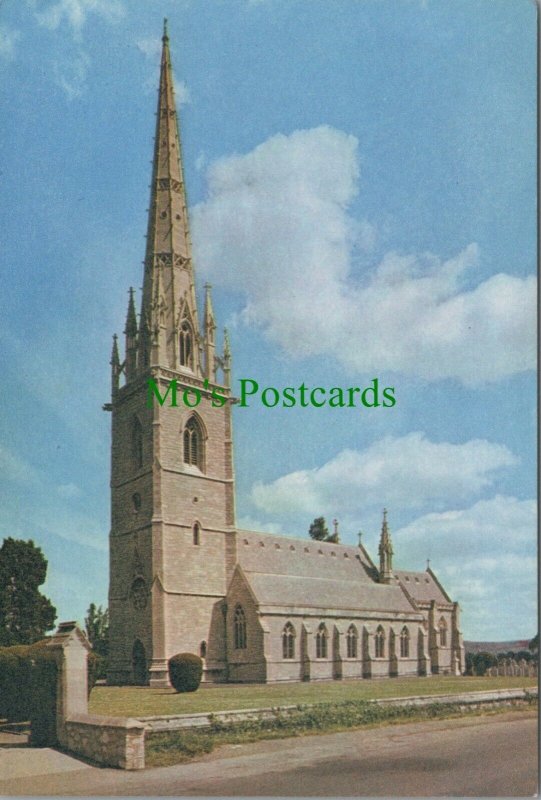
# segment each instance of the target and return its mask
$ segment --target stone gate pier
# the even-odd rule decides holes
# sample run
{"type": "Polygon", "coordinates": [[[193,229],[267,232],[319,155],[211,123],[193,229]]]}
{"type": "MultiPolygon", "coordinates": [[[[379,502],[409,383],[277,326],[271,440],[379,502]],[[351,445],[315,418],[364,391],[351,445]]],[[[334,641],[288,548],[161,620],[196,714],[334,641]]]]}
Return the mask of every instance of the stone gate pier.
{"type": "Polygon", "coordinates": [[[102,765],[131,770],[144,769],[144,724],[132,718],[106,717],[88,714],[88,690],[87,686],[89,642],[75,622],[62,622],[47,645],[55,656],[58,669],[56,711],[56,731],[59,744],[68,751],[102,765]]]}

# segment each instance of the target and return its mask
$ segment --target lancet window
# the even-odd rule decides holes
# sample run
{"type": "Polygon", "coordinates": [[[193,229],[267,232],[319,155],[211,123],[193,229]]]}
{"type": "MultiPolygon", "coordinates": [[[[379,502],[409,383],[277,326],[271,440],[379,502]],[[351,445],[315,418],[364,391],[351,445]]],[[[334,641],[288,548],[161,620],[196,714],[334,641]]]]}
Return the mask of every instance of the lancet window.
{"type": "Polygon", "coordinates": [[[284,627],[282,635],[283,657],[285,659],[293,659],[295,656],[295,630],[292,624],[289,621],[284,627]]]}
{"type": "Polygon", "coordinates": [[[234,618],[234,635],[235,649],[246,649],[247,645],[246,622],[245,614],[242,606],[238,605],[236,606],[234,618]]]}

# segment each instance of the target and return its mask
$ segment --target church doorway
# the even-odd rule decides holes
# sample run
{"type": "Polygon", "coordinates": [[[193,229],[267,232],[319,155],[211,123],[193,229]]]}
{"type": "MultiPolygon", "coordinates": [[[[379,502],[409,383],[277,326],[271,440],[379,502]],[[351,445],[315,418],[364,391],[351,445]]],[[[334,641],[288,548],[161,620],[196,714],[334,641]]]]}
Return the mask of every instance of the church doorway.
{"type": "Polygon", "coordinates": [[[146,656],[145,649],[141,641],[138,638],[134,643],[132,651],[132,676],[134,685],[146,685],[148,682],[146,656]]]}

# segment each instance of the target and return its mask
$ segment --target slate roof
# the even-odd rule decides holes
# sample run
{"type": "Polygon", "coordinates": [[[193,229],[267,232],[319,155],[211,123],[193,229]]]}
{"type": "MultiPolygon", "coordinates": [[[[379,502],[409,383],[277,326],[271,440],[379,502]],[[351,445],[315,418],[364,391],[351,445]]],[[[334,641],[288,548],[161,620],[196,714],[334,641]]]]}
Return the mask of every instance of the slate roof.
{"type": "Polygon", "coordinates": [[[261,606],[293,607],[361,611],[414,612],[413,607],[399,586],[378,584],[373,579],[373,566],[365,552],[361,548],[300,539],[291,539],[283,536],[246,531],[237,531],[237,559],[254,594],[261,606]]]}
{"type": "Polygon", "coordinates": [[[434,600],[438,603],[442,603],[446,604],[450,602],[448,597],[444,593],[430,571],[418,572],[394,570],[394,574],[398,580],[404,587],[407,592],[417,601],[422,602],[430,602],[434,600]]]}

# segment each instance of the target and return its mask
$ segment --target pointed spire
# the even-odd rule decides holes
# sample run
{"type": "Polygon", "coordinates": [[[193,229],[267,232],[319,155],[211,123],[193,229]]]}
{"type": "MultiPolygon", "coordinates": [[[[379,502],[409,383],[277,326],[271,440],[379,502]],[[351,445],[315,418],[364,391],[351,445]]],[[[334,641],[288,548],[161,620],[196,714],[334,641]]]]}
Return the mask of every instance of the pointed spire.
{"type": "Polygon", "coordinates": [[[206,283],[204,287],[205,291],[204,319],[203,323],[204,333],[204,348],[205,376],[212,381],[216,381],[215,352],[215,333],[216,327],[211,295],[212,284],[206,283]]]}
{"type": "Polygon", "coordinates": [[[111,366],[111,374],[112,394],[113,398],[117,394],[119,387],[119,378],[121,370],[118,346],[118,338],[115,333],[113,336],[113,344],[110,364],[111,366]]]}
{"type": "Polygon", "coordinates": [[[380,541],[378,550],[380,558],[380,568],[379,572],[380,582],[385,583],[389,583],[393,575],[392,568],[392,562],[393,550],[392,543],[387,521],[387,509],[384,509],[380,541]]]}
{"type": "Polygon", "coordinates": [[[137,321],[135,309],[134,294],[133,286],[129,288],[129,294],[128,308],[127,312],[125,331],[125,346],[126,357],[125,374],[127,382],[133,379],[136,375],[137,359],[137,321]]]}
{"type": "Polygon", "coordinates": [[[129,297],[128,308],[124,333],[130,337],[136,337],[137,333],[137,322],[134,298],[134,291],[133,287],[130,287],[129,292],[129,297]]]}
{"type": "Polygon", "coordinates": [[[224,385],[229,388],[231,385],[231,350],[229,336],[227,328],[224,328],[224,339],[223,362],[223,375],[224,385]]]}
{"type": "Polygon", "coordinates": [[[112,350],[111,359],[110,363],[112,367],[120,367],[120,363],[118,345],[118,339],[117,334],[113,334],[113,343],[112,350]]]}
{"type": "Polygon", "coordinates": [[[199,331],[191,253],[191,247],[182,163],[181,144],[175,102],[167,20],[164,20],[164,27],[153,163],[139,341],[139,363],[143,370],[151,365],[158,365],[177,370],[188,370],[198,376],[202,375],[199,341],[199,331]],[[184,333],[181,337],[183,321],[184,333]]]}

